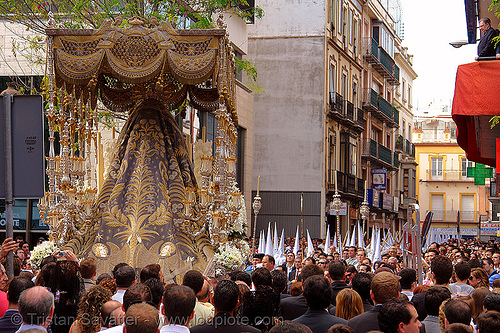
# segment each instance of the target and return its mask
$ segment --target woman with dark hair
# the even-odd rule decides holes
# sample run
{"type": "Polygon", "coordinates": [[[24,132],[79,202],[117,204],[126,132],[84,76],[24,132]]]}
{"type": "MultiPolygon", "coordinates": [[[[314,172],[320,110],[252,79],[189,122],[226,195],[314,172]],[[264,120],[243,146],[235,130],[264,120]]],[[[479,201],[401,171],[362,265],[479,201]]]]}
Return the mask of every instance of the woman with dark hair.
{"type": "Polygon", "coordinates": [[[72,323],[76,319],[79,301],[84,290],[83,282],[79,270],[79,265],[75,255],[70,251],[64,251],[67,260],[59,261],[56,264],[54,275],[46,282],[45,286],[49,288],[54,295],[55,304],[54,317],[58,319],[52,322],[51,327],[53,333],[67,333],[70,329],[72,323]]]}
{"type": "Polygon", "coordinates": [[[150,264],[141,269],[140,278],[141,283],[145,282],[151,278],[155,278],[163,282],[164,280],[163,274],[161,270],[161,268],[159,264],[150,264]]]}
{"type": "Polygon", "coordinates": [[[475,289],[471,295],[473,300],[474,306],[474,311],[472,317],[474,321],[474,322],[477,326],[477,319],[479,316],[484,310],[483,305],[485,297],[490,293],[490,292],[489,288],[483,287],[479,287],[475,289]]]}

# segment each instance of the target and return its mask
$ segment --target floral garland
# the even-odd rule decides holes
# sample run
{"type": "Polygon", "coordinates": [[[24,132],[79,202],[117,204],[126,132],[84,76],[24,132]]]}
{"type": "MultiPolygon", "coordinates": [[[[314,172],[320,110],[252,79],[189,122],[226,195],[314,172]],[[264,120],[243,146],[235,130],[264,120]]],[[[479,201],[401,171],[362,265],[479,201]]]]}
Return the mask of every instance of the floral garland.
{"type": "Polygon", "coordinates": [[[55,252],[59,250],[59,249],[53,241],[45,241],[38,245],[31,251],[31,257],[30,257],[32,265],[34,265],[38,270],[40,267],[41,261],[45,258],[51,255],[55,252]]]}

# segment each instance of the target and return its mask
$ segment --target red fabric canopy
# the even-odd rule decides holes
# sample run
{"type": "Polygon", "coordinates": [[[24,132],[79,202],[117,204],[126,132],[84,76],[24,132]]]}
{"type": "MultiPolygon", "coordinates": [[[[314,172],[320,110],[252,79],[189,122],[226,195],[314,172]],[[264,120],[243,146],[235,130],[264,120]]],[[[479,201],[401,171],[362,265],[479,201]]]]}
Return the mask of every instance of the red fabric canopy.
{"type": "Polygon", "coordinates": [[[500,90],[497,82],[500,77],[500,61],[481,61],[458,66],[457,72],[452,110],[452,115],[453,119],[457,125],[457,142],[466,152],[469,160],[489,165],[495,167],[496,156],[495,149],[495,138],[500,136],[500,124],[491,129],[489,121],[493,115],[500,115],[500,90]]]}

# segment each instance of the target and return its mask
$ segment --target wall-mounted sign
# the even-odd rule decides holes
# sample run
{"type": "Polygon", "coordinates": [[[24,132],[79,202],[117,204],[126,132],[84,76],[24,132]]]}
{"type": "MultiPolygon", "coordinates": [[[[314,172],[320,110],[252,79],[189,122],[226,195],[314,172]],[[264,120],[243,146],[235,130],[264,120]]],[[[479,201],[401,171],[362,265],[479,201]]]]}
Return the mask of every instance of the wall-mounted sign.
{"type": "Polygon", "coordinates": [[[386,190],[387,188],[387,169],[373,169],[371,170],[372,176],[372,188],[378,190],[386,190]]]}

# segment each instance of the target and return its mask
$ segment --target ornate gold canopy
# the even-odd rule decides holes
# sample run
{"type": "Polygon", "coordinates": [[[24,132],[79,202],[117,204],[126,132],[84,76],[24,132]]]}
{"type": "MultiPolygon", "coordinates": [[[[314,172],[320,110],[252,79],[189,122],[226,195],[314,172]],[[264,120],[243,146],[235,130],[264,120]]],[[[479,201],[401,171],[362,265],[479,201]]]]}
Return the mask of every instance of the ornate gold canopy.
{"type": "Polygon", "coordinates": [[[165,20],[159,25],[150,22],[147,28],[144,19],[136,18],[129,21],[130,27],[121,28],[109,21],[105,22],[99,30],[81,29],[47,29],[47,34],[53,37],[52,47],[56,86],[74,94],[75,99],[90,102],[91,109],[95,109],[99,97],[108,109],[116,111],[128,111],[143,100],[151,98],[162,101],[169,110],[179,106],[189,94],[191,103],[200,110],[213,111],[217,108],[221,97],[236,126],[237,118],[235,106],[235,69],[232,51],[224,29],[196,30],[176,30],[165,20]]]}

